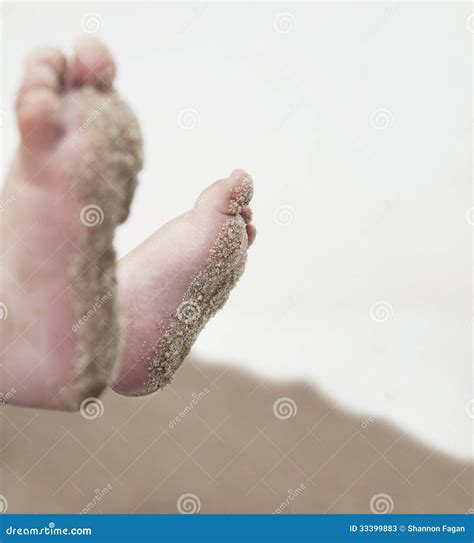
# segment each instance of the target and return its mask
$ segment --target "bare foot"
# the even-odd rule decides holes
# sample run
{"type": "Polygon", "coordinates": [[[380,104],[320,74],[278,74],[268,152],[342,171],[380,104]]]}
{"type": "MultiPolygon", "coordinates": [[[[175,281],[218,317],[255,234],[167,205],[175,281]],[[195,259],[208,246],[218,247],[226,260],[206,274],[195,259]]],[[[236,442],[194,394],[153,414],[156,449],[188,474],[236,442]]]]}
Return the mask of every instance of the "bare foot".
{"type": "Polygon", "coordinates": [[[122,353],[120,369],[113,388],[123,395],[142,395],[151,393],[168,384],[188,353],[198,334],[208,321],[224,304],[244,269],[248,245],[254,241],[256,233],[249,204],[253,193],[252,179],[243,170],[235,170],[228,179],[217,181],[203,192],[192,210],[166,224],[119,263],[119,275],[122,293],[125,347],[122,353]]]}
{"type": "Polygon", "coordinates": [[[18,124],[22,142],[15,157],[2,194],[3,201],[12,203],[4,207],[1,234],[2,268],[0,298],[0,393],[9,394],[13,404],[61,409],[77,409],[84,398],[98,395],[109,382],[118,355],[120,339],[115,271],[115,254],[112,244],[115,227],[126,219],[136,183],[136,174],[140,170],[142,149],[140,132],[134,116],[112,88],[115,71],[114,62],[105,47],[95,40],[88,38],[78,42],[74,58],[68,62],[60,51],[49,48],[36,51],[28,61],[17,104],[18,124]]]}

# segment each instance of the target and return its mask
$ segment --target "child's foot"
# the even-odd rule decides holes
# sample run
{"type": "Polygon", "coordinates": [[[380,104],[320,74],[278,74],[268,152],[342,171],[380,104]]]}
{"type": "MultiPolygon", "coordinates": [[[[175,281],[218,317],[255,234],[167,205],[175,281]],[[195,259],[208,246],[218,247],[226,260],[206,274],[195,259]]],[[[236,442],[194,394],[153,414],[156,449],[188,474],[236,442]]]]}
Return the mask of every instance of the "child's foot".
{"type": "Polygon", "coordinates": [[[109,52],[97,41],[85,38],[77,45],[75,57],[68,62],[59,50],[41,49],[29,59],[17,103],[18,124],[22,141],[3,190],[1,245],[2,259],[0,305],[0,393],[9,393],[13,404],[63,409],[77,409],[84,398],[98,395],[109,381],[118,354],[119,340],[115,270],[115,254],[112,244],[115,227],[126,219],[136,183],[136,175],[141,167],[141,137],[135,117],[112,88],[115,66],[109,52]]]}
{"type": "Polygon", "coordinates": [[[244,172],[236,169],[229,178],[213,184],[200,195],[194,209],[168,223],[120,262],[119,275],[121,284],[124,322],[124,345],[118,377],[113,387],[119,393],[127,395],[142,395],[151,393],[168,384],[188,353],[198,334],[207,322],[224,304],[244,269],[248,245],[255,239],[256,231],[251,221],[251,211],[249,205],[253,191],[252,179],[244,172]]]}

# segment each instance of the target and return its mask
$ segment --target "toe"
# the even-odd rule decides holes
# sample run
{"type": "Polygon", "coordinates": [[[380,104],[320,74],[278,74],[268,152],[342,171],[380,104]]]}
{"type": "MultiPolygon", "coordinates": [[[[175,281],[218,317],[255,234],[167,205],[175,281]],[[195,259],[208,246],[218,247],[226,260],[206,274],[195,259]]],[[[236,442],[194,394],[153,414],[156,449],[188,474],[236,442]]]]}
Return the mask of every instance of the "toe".
{"type": "Polygon", "coordinates": [[[196,208],[211,208],[225,215],[235,215],[243,212],[248,214],[249,210],[248,205],[253,197],[253,182],[251,176],[243,170],[234,170],[230,176],[226,179],[217,181],[202,192],[197,201],[196,208]]]}
{"type": "Polygon", "coordinates": [[[58,113],[59,113],[60,104],[57,96],[49,90],[39,88],[30,91],[23,97],[17,108],[19,128],[22,136],[22,141],[26,147],[49,143],[56,138],[59,133],[58,113]]]}
{"type": "Polygon", "coordinates": [[[251,246],[255,240],[257,232],[256,229],[255,225],[251,224],[247,224],[246,228],[248,239],[248,246],[251,246]]]}
{"type": "Polygon", "coordinates": [[[98,40],[92,37],[83,37],[77,43],[75,49],[75,55],[69,68],[68,81],[72,86],[87,85],[93,85],[102,89],[108,89],[112,84],[115,77],[116,71],[115,63],[111,54],[104,44],[98,40]]]}
{"type": "Polygon", "coordinates": [[[246,171],[238,169],[233,171],[230,177],[231,190],[228,196],[229,202],[229,211],[233,214],[241,213],[243,209],[247,208],[253,196],[253,181],[250,175],[246,171]]]}
{"type": "Polygon", "coordinates": [[[252,245],[255,240],[256,236],[256,228],[254,224],[252,224],[253,214],[252,209],[248,206],[241,208],[240,214],[246,225],[246,229],[248,240],[248,246],[252,245]]]}
{"type": "Polygon", "coordinates": [[[251,222],[253,217],[253,213],[251,208],[248,206],[246,206],[241,209],[240,213],[246,224],[252,223],[251,222]]]}
{"type": "Polygon", "coordinates": [[[47,88],[55,92],[59,92],[62,88],[66,65],[66,61],[65,57],[61,51],[55,48],[49,47],[43,47],[30,55],[26,61],[24,78],[20,92],[19,97],[33,89],[42,88],[47,88]]]}
{"type": "Polygon", "coordinates": [[[64,55],[57,49],[47,47],[38,50],[27,59],[24,78],[17,99],[17,111],[19,127],[23,142],[26,146],[47,143],[56,138],[59,132],[58,114],[60,105],[59,94],[62,88],[66,63],[64,55]]]}

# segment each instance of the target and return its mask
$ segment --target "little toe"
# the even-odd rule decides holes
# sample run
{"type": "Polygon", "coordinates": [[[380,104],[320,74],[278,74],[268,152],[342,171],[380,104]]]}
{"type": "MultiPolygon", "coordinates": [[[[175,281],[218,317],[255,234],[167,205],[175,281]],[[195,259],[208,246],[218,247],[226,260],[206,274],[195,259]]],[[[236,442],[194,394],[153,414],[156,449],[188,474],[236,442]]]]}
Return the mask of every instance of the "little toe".
{"type": "Polygon", "coordinates": [[[68,81],[72,86],[88,85],[92,85],[104,90],[108,89],[112,86],[116,73],[116,68],[114,60],[108,48],[100,41],[92,37],[83,37],[77,41],[75,49],[75,55],[69,68],[68,81]]]}
{"type": "MultiPolygon", "coordinates": [[[[250,209],[248,207],[253,195],[253,182],[251,176],[243,170],[234,170],[230,176],[226,179],[217,181],[211,185],[201,193],[196,204],[196,209],[211,208],[225,215],[236,215],[244,211],[248,219],[250,209]]],[[[244,220],[246,216],[242,215],[244,220]]]]}
{"type": "Polygon", "coordinates": [[[252,222],[253,214],[252,209],[248,206],[246,206],[242,208],[240,212],[241,215],[244,220],[245,224],[249,224],[252,222]]]}
{"type": "Polygon", "coordinates": [[[39,144],[48,144],[59,135],[59,123],[58,115],[60,107],[59,94],[62,88],[66,63],[64,55],[58,49],[46,47],[36,51],[27,59],[24,78],[17,97],[17,109],[18,123],[23,143],[27,146],[35,146],[39,144]]]}
{"type": "Polygon", "coordinates": [[[251,246],[254,242],[256,238],[257,231],[255,225],[253,224],[248,224],[246,225],[246,229],[248,240],[248,246],[251,246]]]}

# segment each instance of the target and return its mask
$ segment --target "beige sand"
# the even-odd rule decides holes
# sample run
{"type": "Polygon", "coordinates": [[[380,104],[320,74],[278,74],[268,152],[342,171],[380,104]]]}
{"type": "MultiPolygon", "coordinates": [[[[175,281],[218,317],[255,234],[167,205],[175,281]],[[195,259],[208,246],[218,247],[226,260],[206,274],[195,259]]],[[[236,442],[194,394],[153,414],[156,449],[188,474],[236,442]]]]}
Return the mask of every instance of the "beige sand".
{"type": "Polygon", "coordinates": [[[91,421],[74,414],[4,407],[0,411],[0,492],[8,501],[8,513],[49,513],[177,513],[178,502],[202,513],[369,513],[371,498],[384,493],[392,499],[394,513],[465,513],[472,509],[472,465],[444,455],[378,418],[367,424],[368,415],[356,415],[348,412],[313,388],[303,383],[275,383],[232,369],[229,365],[211,366],[189,357],[172,384],[156,394],[143,398],[126,398],[109,391],[104,397],[104,413],[91,421]],[[289,418],[279,420],[274,413],[275,402],[284,397],[293,399],[298,409],[276,411],[289,418]],[[181,498],[192,493],[195,497],[181,498]]]}

